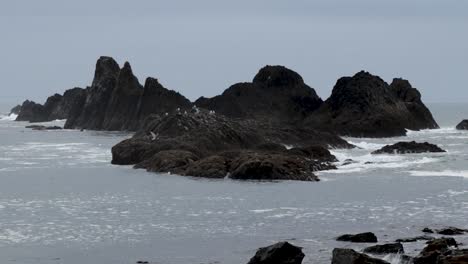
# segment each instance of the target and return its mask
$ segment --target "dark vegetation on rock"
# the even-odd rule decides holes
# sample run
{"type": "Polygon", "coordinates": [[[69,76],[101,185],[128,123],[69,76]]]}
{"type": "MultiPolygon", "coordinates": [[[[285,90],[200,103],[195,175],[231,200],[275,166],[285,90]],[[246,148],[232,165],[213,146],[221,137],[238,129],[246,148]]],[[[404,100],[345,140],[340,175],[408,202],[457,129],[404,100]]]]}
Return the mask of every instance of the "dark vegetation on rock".
{"type": "Polygon", "coordinates": [[[456,126],[456,129],[461,130],[468,130],[468,119],[466,119],[462,121],[456,126]]]}
{"type": "Polygon", "coordinates": [[[434,153],[447,152],[436,145],[426,142],[422,143],[418,143],[414,141],[411,142],[399,142],[395,144],[385,146],[382,148],[371,153],[374,154],[403,154],[422,153],[426,153],[430,152],[434,153]]]}

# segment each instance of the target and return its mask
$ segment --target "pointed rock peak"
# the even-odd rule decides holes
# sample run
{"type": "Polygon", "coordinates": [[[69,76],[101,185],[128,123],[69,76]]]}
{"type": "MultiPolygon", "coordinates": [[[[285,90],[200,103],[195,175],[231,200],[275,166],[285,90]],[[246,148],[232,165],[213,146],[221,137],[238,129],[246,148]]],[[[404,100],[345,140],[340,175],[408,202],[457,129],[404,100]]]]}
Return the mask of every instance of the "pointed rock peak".
{"type": "Polygon", "coordinates": [[[150,88],[151,87],[161,87],[163,86],[159,83],[158,79],[150,77],[148,77],[145,82],[144,88],[145,87],[146,89],[146,87],[150,88]]]}
{"type": "Polygon", "coordinates": [[[97,60],[96,65],[95,73],[93,81],[92,86],[94,86],[98,85],[101,81],[110,77],[111,78],[116,78],[120,70],[120,68],[118,64],[113,58],[104,56],[102,56],[97,60]]]}
{"type": "Polygon", "coordinates": [[[409,81],[401,78],[394,78],[390,86],[391,90],[395,93],[396,96],[406,102],[420,102],[421,98],[421,95],[419,91],[415,88],[413,88],[409,81]]]}
{"type": "Polygon", "coordinates": [[[253,79],[253,83],[260,83],[265,85],[269,87],[282,86],[287,86],[294,85],[303,84],[304,82],[301,76],[297,73],[283,66],[273,66],[267,65],[261,69],[253,79]]]}
{"type": "Polygon", "coordinates": [[[392,87],[410,88],[413,88],[409,81],[405,79],[401,78],[394,78],[391,84],[392,87]]]}

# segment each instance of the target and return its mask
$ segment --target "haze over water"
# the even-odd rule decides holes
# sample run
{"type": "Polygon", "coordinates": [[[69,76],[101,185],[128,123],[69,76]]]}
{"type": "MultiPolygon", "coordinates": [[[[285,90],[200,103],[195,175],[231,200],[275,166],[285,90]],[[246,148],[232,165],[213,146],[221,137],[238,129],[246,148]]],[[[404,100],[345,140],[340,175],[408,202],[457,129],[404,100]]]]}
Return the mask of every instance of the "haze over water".
{"type": "MultiPolygon", "coordinates": [[[[128,167],[111,165],[110,147],[131,135],[122,133],[65,130],[61,131],[34,131],[25,128],[26,122],[15,122],[3,115],[0,125],[0,263],[101,263],[105,264],[128,263],[145,260],[155,263],[183,264],[190,263],[247,263],[257,248],[285,239],[303,247],[306,255],[305,263],[329,263],[332,249],[336,247],[365,247],[334,241],[334,237],[344,233],[374,231],[382,242],[392,241],[398,238],[422,234],[418,231],[424,226],[449,225],[465,227],[468,214],[468,132],[456,131],[453,127],[462,119],[468,117],[468,106],[461,104],[428,104],[442,129],[408,133],[408,137],[383,139],[345,138],[360,148],[351,150],[332,150],[339,160],[338,170],[318,172],[321,182],[242,182],[230,180],[211,180],[150,173],[128,167]],[[370,152],[387,144],[403,140],[429,141],[449,151],[441,154],[391,155],[371,156],[370,152]],[[343,166],[345,159],[353,159],[355,163],[343,166]]],[[[423,247],[422,243],[405,244],[405,251],[410,255],[423,247]]],[[[468,242],[467,237],[459,237],[460,242],[468,242]]],[[[51,123],[63,126],[63,120],[51,123]]]]}

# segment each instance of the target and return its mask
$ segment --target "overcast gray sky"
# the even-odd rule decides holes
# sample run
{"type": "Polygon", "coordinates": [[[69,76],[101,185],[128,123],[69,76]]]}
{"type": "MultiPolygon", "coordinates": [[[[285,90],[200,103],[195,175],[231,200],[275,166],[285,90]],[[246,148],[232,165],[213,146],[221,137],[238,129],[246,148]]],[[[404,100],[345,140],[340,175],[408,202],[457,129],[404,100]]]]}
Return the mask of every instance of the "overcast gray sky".
{"type": "Polygon", "coordinates": [[[240,0],[232,1],[210,0],[131,1],[111,0],[82,0],[78,1],[50,0],[12,1],[2,0],[0,4],[0,44],[1,102],[21,101],[27,98],[43,102],[47,96],[76,86],[83,87],[91,83],[96,59],[102,55],[113,56],[121,65],[128,59],[142,84],[147,76],[157,77],[167,88],[176,90],[193,100],[200,96],[214,96],[236,82],[249,81],[263,65],[284,65],[300,73],[308,84],[316,89],[321,97],[327,98],[338,77],[351,75],[363,69],[379,75],[389,83],[393,77],[407,78],[422,91],[425,102],[468,102],[468,1],[462,0],[353,0],[281,0],[240,0]]]}

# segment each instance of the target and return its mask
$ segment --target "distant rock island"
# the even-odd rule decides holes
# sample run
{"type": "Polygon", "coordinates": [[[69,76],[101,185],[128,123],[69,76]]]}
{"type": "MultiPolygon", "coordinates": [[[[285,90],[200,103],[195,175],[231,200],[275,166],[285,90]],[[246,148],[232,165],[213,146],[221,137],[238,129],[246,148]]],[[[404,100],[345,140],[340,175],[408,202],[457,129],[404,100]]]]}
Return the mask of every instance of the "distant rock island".
{"type": "Polygon", "coordinates": [[[389,137],[406,135],[406,129],[415,130],[439,128],[430,112],[421,100],[421,94],[406,80],[396,79],[389,85],[380,78],[363,71],[351,77],[340,78],[333,89],[331,97],[324,101],[317,95],[314,89],[307,85],[299,74],[282,66],[265,66],[256,74],[251,82],[234,84],[219,95],[212,98],[202,97],[192,102],[179,93],[165,88],[155,79],[148,76],[143,87],[134,75],[128,61],[121,68],[112,57],[100,57],[97,62],[93,82],[87,89],[75,88],[68,90],[62,95],[56,94],[48,98],[44,106],[28,100],[15,109],[18,121],[41,122],[67,118],[64,128],[119,131],[136,131],[133,137],[118,144],[112,150],[114,164],[134,165],[154,172],[168,172],[184,175],[216,178],[229,177],[235,179],[269,179],[318,180],[313,171],[333,168],[334,158],[326,148],[346,148],[353,147],[339,136],[372,137],[389,137]]]}

